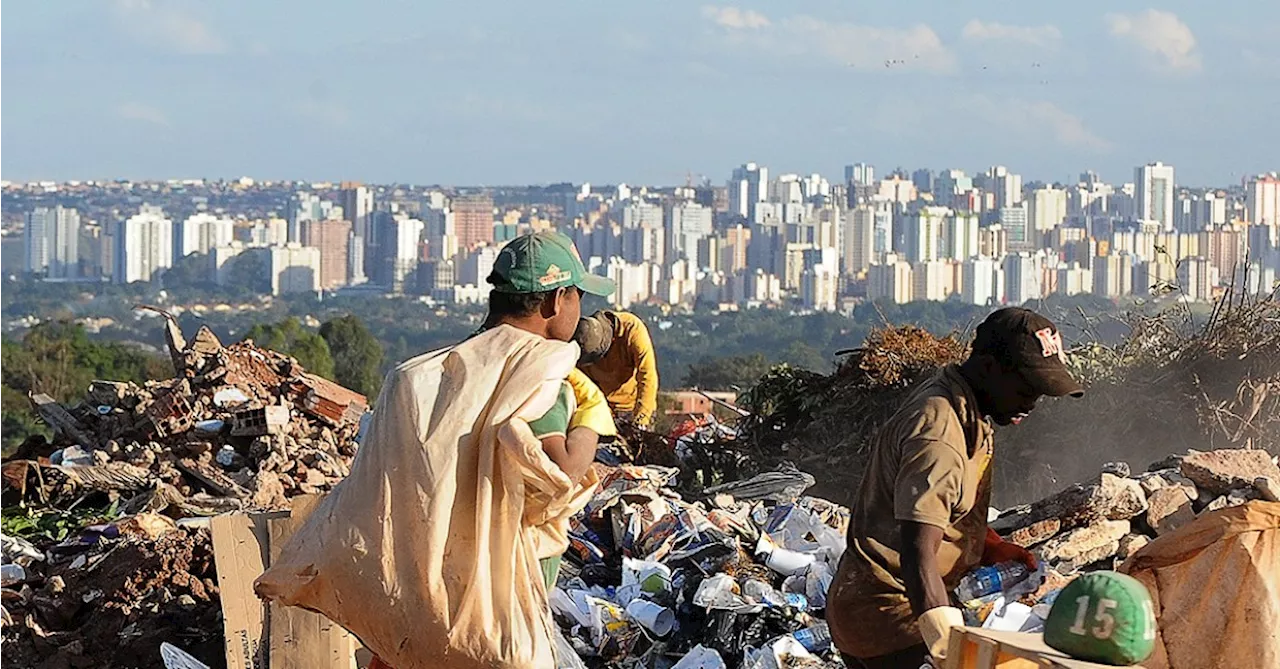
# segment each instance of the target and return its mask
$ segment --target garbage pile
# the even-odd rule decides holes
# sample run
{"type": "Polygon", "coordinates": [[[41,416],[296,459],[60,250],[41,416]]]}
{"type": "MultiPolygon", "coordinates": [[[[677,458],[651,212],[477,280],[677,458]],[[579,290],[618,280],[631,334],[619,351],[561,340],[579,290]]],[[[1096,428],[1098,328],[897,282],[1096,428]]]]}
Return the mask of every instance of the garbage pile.
{"type": "Polygon", "coordinates": [[[587,507],[571,521],[570,548],[564,558],[558,582],[550,595],[552,610],[568,645],[589,667],[746,667],[752,669],[839,667],[823,617],[825,596],[844,548],[849,509],[803,494],[815,479],[791,466],[706,489],[699,500],[688,501],[675,491],[678,470],[659,466],[597,464],[602,474],[601,488],[587,507]]]}
{"type": "Polygon", "coordinates": [[[82,667],[97,666],[160,667],[159,643],[175,643],[216,667],[222,663],[224,643],[216,572],[207,518],[228,511],[288,510],[292,496],[328,491],[349,472],[367,402],[365,397],[305,371],[294,359],[244,341],[225,346],[203,326],[189,342],[166,313],[167,347],[176,372],[172,379],[139,385],[95,380],[81,402],[65,407],[41,393],[30,396],[34,407],[55,433],[51,444],[39,437],[28,440],[2,465],[5,518],[3,617],[6,657],[22,658],[14,666],[82,667]]]}

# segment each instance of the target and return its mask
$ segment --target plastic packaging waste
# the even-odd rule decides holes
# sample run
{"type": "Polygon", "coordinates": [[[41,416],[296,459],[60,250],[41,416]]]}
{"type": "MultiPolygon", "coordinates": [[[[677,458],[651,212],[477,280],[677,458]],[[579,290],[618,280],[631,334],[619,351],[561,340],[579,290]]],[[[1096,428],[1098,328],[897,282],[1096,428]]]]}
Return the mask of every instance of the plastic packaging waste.
{"type": "Polygon", "coordinates": [[[638,583],[641,591],[652,594],[664,592],[670,589],[672,576],[671,570],[664,564],[654,561],[635,560],[631,558],[623,557],[622,587],[638,583]]]}
{"type": "Polygon", "coordinates": [[[16,561],[19,558],[28,558],[34,560],[44,560],[44,554],[28,541],[21,538],[4,535],[0,535],[0,547],[2,547],[3,557],[6,562],[16,561]]]}
{"type": "Polygon", "coordinates": [[[972,571],[964,577],[956,588],[956,595],[962,601],[967,601],[975,599],[1007,589],[1011,586],[1025,579],[1029,572],[1023,564],[1015,562],[1005,562],[1000,564],[980,567],[972,571]]]}
{"type": "Polygon", "coordinates": [[[24,581],[26,578],[25,568],[21,565],[17,564],[4,564],[0,569],[0,585],[6,587],[24,581]]]}
{"type": "Polygon", "coordinates": [[[763,607],[748,603],[739,594],[739,588],[734,578],[726,574],[718,574],[704,580],[699,586],[693,597],[694,605],[710,609],[728,610],[737,613],[743,613],[758,610],[763,607]]]}
{"type": "Polygon", "coordinates": [[[792,635],[808,652],[821,653],[829,649],[832,643],[830,631],[826,622],[818,622],[812,626],[793,632],[792,635]]]}
{"type": "Polygon", "coordinates": [[[209,666],[201,662],[186,652],[166,642],[162,642],[160,646],[160,653],[162,661],[166,669],[210,669],[209,666]]]}
{"type": "Polygon", "coordinates": [[[640,624],[641,626],[659,636],[665,636],[671,632],[675,625],[675,615],[672,610],[649,601],[641,599],[636,599],[629,604],[625,610],[628,616],[640,624]]]}
{"type": "Polygon", "coordinates": [[[726,669],[727,665],[718,652],[698,644],[670,669],[726,669]]]}

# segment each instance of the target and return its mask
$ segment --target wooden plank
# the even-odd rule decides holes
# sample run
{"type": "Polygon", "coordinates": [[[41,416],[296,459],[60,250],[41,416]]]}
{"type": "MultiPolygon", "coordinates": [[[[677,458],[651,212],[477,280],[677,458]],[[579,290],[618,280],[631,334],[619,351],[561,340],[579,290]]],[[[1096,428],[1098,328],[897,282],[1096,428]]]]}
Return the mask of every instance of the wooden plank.
{"type": "Polygon", "coordinates": [[[252,515],[239,513],[225,514],[211,518],[210,526],[223,615],[226,641],[226,660],[228,669],[266,669],[266,607],[253,591],[253,581],[263,572],[268,560],[268,546],[267,521],[272,516],[283,517],[288,514],[282,513],[252,515]]]}
{"type": "Polygon", "coordinates": [[[975,636],[971,637],[972,641],[977,648],[977,652],[975,660],[975,666],[979,669],[995,669],[1000,647],[998,643],[992,640],[975,636]]]}
{"type": "MultiPolygon", "coordinates": [[[[322,615],[296,607],[282,606],[272,603],[269,607],[269,647],[270,669],[355,669],[355,651],[357,646],[353,636],[343,628],[322,615]]],[[[267,524],[270,540],[270,561],[277,559],[289,539],[304,522],[321,498],[320,496],[307,496],[292,499],[293,512],[289,516],[271,519],[267,524]]]]}

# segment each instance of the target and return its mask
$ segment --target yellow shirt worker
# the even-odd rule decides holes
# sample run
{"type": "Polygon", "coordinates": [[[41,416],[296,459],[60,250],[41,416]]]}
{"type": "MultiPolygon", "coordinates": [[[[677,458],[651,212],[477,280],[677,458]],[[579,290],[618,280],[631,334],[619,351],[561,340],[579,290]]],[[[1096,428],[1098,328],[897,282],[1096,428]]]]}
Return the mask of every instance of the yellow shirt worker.
{"type": "Polygon", "coordinates": [[[633,421],[642,426],[650,426],[655,416],[659,382],[653,345],[647,328],[641,319],[629,312],[600,311],[581,319],[574,338],[582,349],[579,367],[602,391],[615,415],[631,413],[633,421]]]}

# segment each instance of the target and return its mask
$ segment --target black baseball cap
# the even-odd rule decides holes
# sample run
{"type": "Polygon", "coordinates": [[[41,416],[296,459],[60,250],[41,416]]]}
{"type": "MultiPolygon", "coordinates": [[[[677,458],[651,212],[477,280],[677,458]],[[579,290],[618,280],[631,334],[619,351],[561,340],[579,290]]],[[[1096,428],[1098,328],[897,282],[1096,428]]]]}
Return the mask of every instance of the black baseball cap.
{"type": "Polygon", "coordinates": [[[1027,381],[1043,395],[1057,397],[1069,395],[1076,398],[1083,397],[1084,389],[1071,375],[1065,364],[1065,349],[1060,332],[1052,321],[1028,309],[1017,307],[1008,307],[993,312],[978,326],[973,346],[974,353],[986,353],[1023,374],[1027,381]]]}

